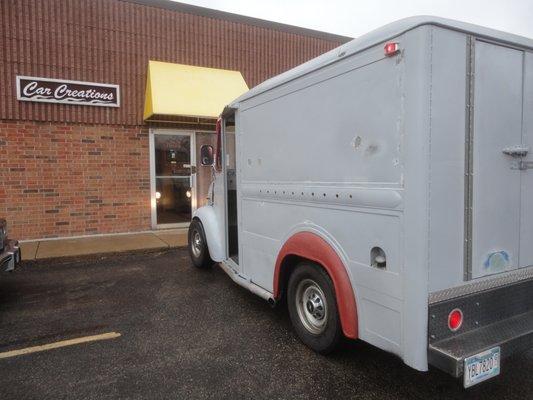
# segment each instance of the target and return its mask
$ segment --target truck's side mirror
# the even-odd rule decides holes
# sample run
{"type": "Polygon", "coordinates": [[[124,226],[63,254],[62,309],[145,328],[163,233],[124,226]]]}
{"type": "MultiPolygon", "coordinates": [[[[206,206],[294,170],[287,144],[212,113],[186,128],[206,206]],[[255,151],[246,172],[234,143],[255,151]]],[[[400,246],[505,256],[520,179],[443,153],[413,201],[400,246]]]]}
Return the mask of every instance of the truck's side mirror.
{"type": "Polygon", "coordinates": [[[212,166],[214,163],[214,151],[213,146],[209,145],[202,145],[200,151],[201,165],[204,166],[212,166]]]}

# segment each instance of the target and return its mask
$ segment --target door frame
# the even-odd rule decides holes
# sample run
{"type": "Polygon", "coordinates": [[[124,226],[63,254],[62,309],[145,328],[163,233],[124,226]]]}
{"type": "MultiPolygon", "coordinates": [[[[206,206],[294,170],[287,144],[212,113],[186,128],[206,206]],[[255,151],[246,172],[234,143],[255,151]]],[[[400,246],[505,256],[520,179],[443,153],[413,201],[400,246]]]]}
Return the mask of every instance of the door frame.
{"type": "MultiPolygon", "coordinates": [[[[228,151],[229,151],[227,142],[228,134],[226,130],[226,118],[223,118],[221,122],[221,149],[222,153],[221,158],[223,175],[224,189],[224,206],[225,228],[225,246],[227,257],[227,262],[229,262],[234,269],[241,271],[239,264],[242,263],[241,259],[238,264],[234,259],[231,258],[230,249],[230,236],[229,213],[229,201],[230,201],[228,193],[229,188],[228,177],[228,151]]],[[[234,137],[234,154],[233,154],[235,166],[235,178],[236,196],[235,201],[237,224],[237,258],[240,254],[239,227],[239,210],[238,191],[237,189],[238,185],[237,150],[236,131],[233,133],[234,137]]]]}
{"type": "MultiPolygon", "coordinates": [[[[190,222],[173,223],[163,224],[157,224],[157,212],[156,189],[155,153],[155,135],[182,135],[190,137],[190,163],[192,166],[196,166],[196,131],[168,128],[155,128],[149,127],[149,149],[150,187],[151,221],[151,229],[158,229],[187,228],[190,224],[190,222]]],[[[191,173],[190,181],[191,183],[191,215],[196,211],[197,203],[196,173],[191,173]]]]}

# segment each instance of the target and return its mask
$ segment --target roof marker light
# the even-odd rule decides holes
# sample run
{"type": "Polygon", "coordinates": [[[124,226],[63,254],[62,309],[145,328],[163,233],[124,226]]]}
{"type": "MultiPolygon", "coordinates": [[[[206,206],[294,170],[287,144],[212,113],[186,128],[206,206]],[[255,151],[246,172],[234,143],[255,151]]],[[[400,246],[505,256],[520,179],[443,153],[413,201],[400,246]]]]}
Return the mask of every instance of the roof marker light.
{"type": "Polygon", "coordinates": [[[385,53],[385,56],[390,57],[396,55],[399,51],[399,44],[396,42],[390,42],[386,44],[385,45],[384,49],[385,53]]]}

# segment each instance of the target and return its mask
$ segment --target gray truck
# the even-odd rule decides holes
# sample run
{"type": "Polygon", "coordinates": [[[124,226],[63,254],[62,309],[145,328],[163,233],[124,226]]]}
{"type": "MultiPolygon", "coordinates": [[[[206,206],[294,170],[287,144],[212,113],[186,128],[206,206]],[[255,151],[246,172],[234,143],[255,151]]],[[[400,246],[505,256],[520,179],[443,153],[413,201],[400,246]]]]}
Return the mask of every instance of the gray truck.
{"type": "Polygon", "coordinates": [[[0,271],[13,271],[17,266],[20,262],[21,258],[21,252],[20,247],[18,241],[8,238],[7,227],[7,221],[4,219],[0,219],[0,271]]]}
{"type": "Polygon", "coordinates": [[[285,297],[295,332],[304,343],[319,353],[331,351],[343,336],[360,340],[397,355],[409,366],[425,372],[430,364],[463,379],[466,388],[498,376],[501,360],[533,347],[533,40],[461,22],[423,16],[400,20],[371,32],[253,88],[227,106],[221,117],[215,166],[208,162],[216,175],[209,204],[195,210],[189,232],[190,257],[198,268],[217,261],[234,281],[273,304],[285,297]]]}

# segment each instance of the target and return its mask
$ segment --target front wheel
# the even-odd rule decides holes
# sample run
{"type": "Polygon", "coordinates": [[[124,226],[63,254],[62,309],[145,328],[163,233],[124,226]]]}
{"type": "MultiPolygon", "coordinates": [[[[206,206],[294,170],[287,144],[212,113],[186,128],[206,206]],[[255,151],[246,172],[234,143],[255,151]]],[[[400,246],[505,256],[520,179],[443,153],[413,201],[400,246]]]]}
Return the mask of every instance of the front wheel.
{"type": "Polygon", "coordinates": [[[194,219],[191,223],[189,227],[188,234],[188,248],[190,257],[194,265],[199,268],[206,268],[214,264],[209,254],[205,234],[202,223],[198,220],[194,219]]]}
{"type": "Polygon", "coordinates": [[[342,333],[333,284],[329,276],[319,265],[309,262],[303,262],[298,265],[289,278],[287,299],[290,318],[296,332],[302,342],[315,351],[325,355],[334,350],[342,338],[342,333]]]}

